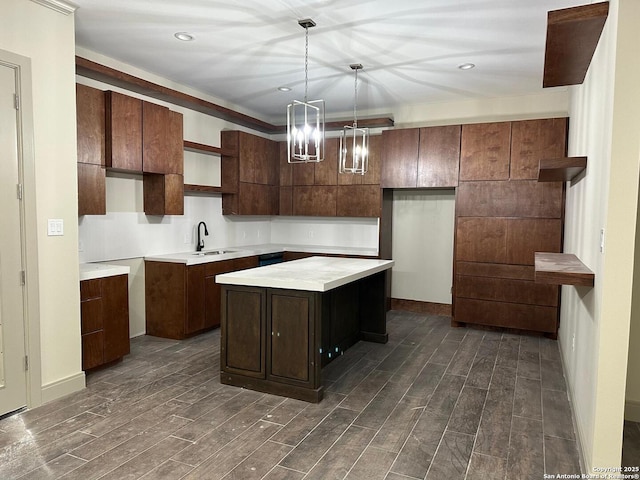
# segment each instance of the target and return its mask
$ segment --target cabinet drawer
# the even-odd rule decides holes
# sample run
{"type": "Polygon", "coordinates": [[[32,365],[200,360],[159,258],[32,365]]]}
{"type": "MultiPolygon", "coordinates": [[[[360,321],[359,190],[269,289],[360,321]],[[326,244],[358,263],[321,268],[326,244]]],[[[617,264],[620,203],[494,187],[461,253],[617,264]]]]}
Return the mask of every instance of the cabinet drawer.
{"type": "Polygon", "coordinates": [[[458,322],[491,326],[504,327],[525,330],[551,333],[555,334],[557,331],[558,311],[557,307],[528,305],[461,298],[456,298],[454,320],[458,322]]]}
{"type": "Polygon", "coordinates": [[[484,277],[476,277],[470,276],[456,275],[456,298],[464,298],[488,300],[533,305],[540,305],[557,307],[558,303],[558,286],[552,285],[538,284],[534,282],[526,280],[507,279],[484,277]]]}
{"type": "Polygon", "coordinates": [[[103,329],[103,298],[93,298],[95,299],[86,300],[81,302],[81,333],[84,334],[103,329]]]}
{"type": "Polygon", "coordinates": [[[97,298],[102,296],[101,289],[101,280],[99,277],[98,279],[84,280],[80,282],[80,297],[81,301],[88,300],[88,299],[97,298]]]}

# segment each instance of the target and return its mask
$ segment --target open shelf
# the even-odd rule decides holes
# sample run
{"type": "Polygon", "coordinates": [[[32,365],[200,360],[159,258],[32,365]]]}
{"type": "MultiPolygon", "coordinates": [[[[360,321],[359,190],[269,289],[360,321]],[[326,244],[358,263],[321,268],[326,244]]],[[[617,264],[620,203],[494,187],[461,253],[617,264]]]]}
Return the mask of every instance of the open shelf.
{"type": "Polygon", "coordinates": [[[593,287],[595,274],[579,260],[575,255],[566,253],[557,253],[535,252],[535,282],[540,283],[559,285],[573,285],[593,287]]]}
{"type": "Polygon", "coordinates": [[[233,156],[237,153],[230,151],[226,151],[219,147],[211,146],[190,141],[184,140],[183,145],[184,150],[205,154],[212,155],[217,155],[219,156],[224,155],[228,155],[233,156]]]}
{"type": "Polygon", "coordinates": [[[538,181],[541,182],[564,181],[569,181],[586,169],[587,161],[587,157],[562,157],[564,158],[544,159],[540,160],[538,176],[538,181]]]}
{"type": "Polygon", "coordinates": [[[184,184],[184,192],[187,193],[213,194],[219,194],[223,193],[222,187],[214,186],[210,186],[190,184],[184,184]]]}
{"type": "Polygon", "coordinates": [[[609,2],[602,2],[561,9],[548,12],[547,29],[543,82],[543,87],[551,87],[582,84],[594,53],[608,15],[609,2]]]}

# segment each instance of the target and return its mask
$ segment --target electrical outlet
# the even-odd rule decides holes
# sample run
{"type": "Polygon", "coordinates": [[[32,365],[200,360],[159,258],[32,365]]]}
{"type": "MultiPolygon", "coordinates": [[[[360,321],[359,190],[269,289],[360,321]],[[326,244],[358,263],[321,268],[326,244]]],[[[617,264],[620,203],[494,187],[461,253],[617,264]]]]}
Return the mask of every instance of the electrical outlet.
{"type": "Polygon", "coordinates": [[[243,231],[242,238],[245,239],[246,239],[246,231],[243,231]]]}
{"type": "Polygon", "coordinates": [[[314,233],[313,230],[309,230],[309,237],[310,239],[314,237],[314,233]]]}
{"type": "Polygon", "coordinates": [[[190,233],[185,233],[184,236],[183,240],[184,244],[189,244],[191,241],[191,237],[190,233]]]}
{"type": "Polygon", "coordinates": [[[575,332],[572,337],[572,353],[575,352],[575,332]]]}
{"type": "Polygon", "coordinates": [[[600,253],[603,253],[604,251],[605,239],[605,231],[603,227],[600,231],[600,253]]]}
{"type": "Polygon", "coordinates": [[[81,240],[79,240],[78,245],[78,251],[80,252],[84,252],[84,242],[81,240]]]}

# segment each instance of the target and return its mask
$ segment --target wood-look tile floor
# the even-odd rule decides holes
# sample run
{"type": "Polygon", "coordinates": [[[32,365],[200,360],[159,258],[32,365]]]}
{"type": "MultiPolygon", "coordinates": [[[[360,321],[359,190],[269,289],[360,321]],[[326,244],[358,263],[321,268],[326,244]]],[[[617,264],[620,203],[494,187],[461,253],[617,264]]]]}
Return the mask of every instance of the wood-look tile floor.
{"type": "Polygon", "coordinates": [[[326,393],[322,403],[312,404],[219,384],[219,330],[181,342],[144,336],[132,340],[132,353],[116,366],[88,375],[86,390],[0,421],[0,479],[222,479],[390,479],[467,479],[542,479],[544,473],[580,473],[579,461],[557,343],[548,339],[450,327],[448,318],[393,311],[388,314],[389,344],[360,342],[323,370],[326,393]]]}

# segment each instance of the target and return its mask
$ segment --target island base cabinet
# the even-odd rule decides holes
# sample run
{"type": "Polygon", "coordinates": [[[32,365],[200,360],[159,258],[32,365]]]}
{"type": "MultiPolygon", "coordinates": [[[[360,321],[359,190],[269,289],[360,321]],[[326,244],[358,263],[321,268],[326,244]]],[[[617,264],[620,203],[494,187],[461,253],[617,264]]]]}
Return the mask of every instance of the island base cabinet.
{"type": "Polygon", "coordinates": [[[343,354],[345,350],[361,339],[382,343],[387,343],[385,299],[385,271],[325,292],[319,292],[234,285],[222,285],[221,352],[221,383],[312,402],[320,402],[323,394],[321,371],[323,367],[343,354]]]}

